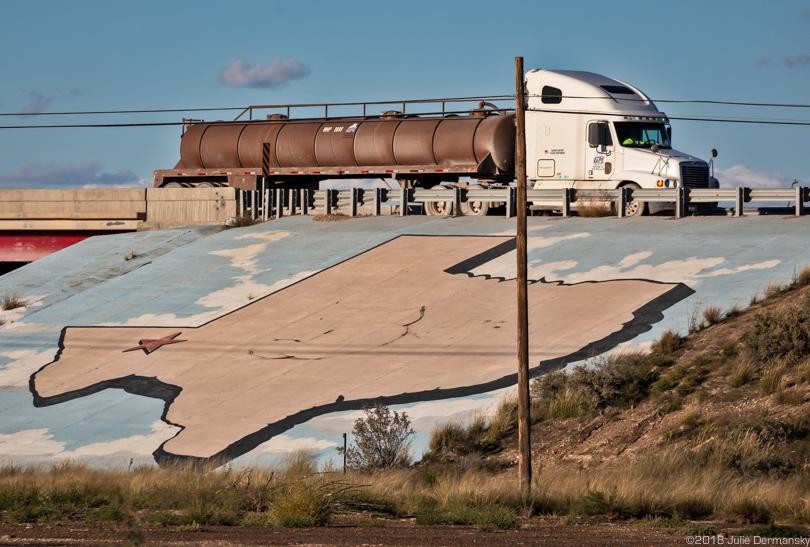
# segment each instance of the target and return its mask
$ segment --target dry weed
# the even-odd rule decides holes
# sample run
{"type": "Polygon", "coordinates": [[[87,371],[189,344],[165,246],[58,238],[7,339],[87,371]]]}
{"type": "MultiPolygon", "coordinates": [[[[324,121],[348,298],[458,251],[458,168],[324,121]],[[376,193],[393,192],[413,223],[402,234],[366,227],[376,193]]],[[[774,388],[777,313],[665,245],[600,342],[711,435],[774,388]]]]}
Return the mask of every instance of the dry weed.
{"type": "Polygon", "coordinates": [[[682,340],[678,332],[672,329],[667,329],[662,334],[659,340],[652,342],[651,349],[653,353],[664,354],[673,352],[680,348],[682,340]]]}
{"type": "Polygon", "coordinates": [[[576,212],[580,217],[593,218],[616,216],[616,206],[614,202],[603,199],[599,199],[598,197],[576,202],[575,207],[576,212]]]}
{"type": "Polygon", "coordinates": [[[718,323],[722,320],[724,316],[723,311],[721,307],[716,305],[712,305],[705,308],[702,313],[702,316],[705,322],[709,325],[714,325],[718,323]]]}
{"type": "Polygon", "coordinates": [[[6,292],[2,298],[0,298],[0,308],[4,311],[9,311],[15,309],[22,308],[26,306],[26,302],[16,293],[11,294],[6,292]]]}

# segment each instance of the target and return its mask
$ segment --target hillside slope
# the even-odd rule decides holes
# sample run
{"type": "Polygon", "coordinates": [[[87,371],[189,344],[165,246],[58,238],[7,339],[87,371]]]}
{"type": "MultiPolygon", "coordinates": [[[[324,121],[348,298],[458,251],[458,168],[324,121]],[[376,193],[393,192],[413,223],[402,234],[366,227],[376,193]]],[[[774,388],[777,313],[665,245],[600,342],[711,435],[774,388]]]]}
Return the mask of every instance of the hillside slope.
{"type": "MultiPolygon", "coordinates": [[[[586,367],[547,375],[532,382],[532,466],[542,473],[558,467],[585,470],[605,469],[650,459],[688,459],[692,464],[720,466],[748,476],[761,474],[787,476],[808,470],[810,463],[810,290],[807,269],[788,285],[768,287],[762,301],[755,297],[746,311],[708,308],[691,321],[695,331],[683,339],[667,331],[649,353],[627,352],[591,360],[586,367]]],[[[447,424],[436,429],[432,438],[430,461],[477,461],[478,454],[490,468],[517,464],[516,401],[506,399],[490,421],[480,418],[469,424],[447,424]]]]}

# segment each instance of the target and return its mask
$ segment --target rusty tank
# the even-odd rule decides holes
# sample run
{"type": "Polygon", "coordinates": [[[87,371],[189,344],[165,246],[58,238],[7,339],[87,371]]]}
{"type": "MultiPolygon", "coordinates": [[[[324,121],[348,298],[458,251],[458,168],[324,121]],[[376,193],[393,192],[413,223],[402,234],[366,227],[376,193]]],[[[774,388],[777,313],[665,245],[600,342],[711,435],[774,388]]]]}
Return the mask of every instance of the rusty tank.
{"type": "Polygon", "coordinates": [[[390,112],[372,118],[332,118],[294,120],[281,116],[259,121],[199,123],[191,125],[181,139],[180,160],[173,170],[156,172],[156,187],[173,180],[197,181],[226,181],[232,185],[248,189],[250,184],[233,184],[234,179],[245,181],[245,174],[260,176],[263,166],[268,179],[289,184],[306,177],[308,181],[339,177],[382,176],[411,179],[418,185],[430,185],[441,179],[448,180],[462,175],[481,178],[513,176],[515,154],[515,116],[477,108],[467,115],[419,116],[390,112]]]}

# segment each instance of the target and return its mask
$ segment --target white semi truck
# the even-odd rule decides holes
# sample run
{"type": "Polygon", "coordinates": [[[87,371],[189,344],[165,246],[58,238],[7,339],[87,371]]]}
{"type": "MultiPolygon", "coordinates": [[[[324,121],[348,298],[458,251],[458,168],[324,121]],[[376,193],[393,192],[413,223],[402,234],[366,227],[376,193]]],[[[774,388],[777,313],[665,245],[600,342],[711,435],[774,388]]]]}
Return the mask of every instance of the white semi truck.
{"type": "MultiPolygon", "coordinates": [[[[486,186],[506,185],[515,181],[515,116],[485,101],[467,112],[445,112],[445,99],[440,114],[407,114],[403,111],[387,111],[374,115],[357,116],[291,119],[290,107],[312,105],[286,105],[287,114],[276,113],[259,120],[239,120],[207,123],[194,119],[182,136],[179,161],[173,169],[154,171],[154,186],[188,188],[226,186],[255,191],[262,182],[277,187],[317,189],[320,182],[328,179],[385,178],[406,187],[445,187],[447,182],[465,187],[467,178],[486,186]]],[[[669,120],[640,90],[620,81],[588,72],[532,70],[525,74],[527,155],[527,175],[535,188],[613,189],[620,188],[717,187],[717,180],[710,176],[708,162],[671,149],[669,120]]],[[[426,214],[445,214],[449,203],[425,203],[426,214]]],[[[463,207],[465,214],[487,214],[488,202],[463,207]]],[[[646,205],[636,200],[628,208],[628,214],[644,214],[646,205]]],[[[534,202],[532,209],[553,209],[556,205],[534,202]]]]}
{"type": "MultiPolygon", "coordinates": [[[[621,187],[642,188],[717,188],[719,181],[710,175],[709,164],[705,161],[673,149],[671,143],[671,128],[668,119],[643,92],[629,84],[590,72],[531,70],[525,76],[527,101],[526,118],[527,174],[534,188],[616,189],[621,187]]],[[[646,204],[632,201],[628,207],[628,215],[644,215],[646,204]]],[[[535,203],[531,208],[540,210],[554,208],[551,204],[535,203]]],[[[669,208],[667,204],[651,204],[657,208],[669,208]]]]}

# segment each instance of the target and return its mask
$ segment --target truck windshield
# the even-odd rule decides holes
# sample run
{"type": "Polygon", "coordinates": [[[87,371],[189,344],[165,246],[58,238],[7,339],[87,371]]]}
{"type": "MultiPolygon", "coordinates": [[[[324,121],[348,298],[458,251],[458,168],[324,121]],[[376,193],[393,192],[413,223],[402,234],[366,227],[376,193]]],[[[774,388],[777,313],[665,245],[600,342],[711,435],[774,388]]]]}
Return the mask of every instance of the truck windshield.
{"type": "Polygon", "coordinates": [[[619,143],[624,147],[650,148],[653,144],[657,144],[661,148],[671,149],[671,142],[665,125],[656,123],[619,122],[614,124],[619,143]]]}

